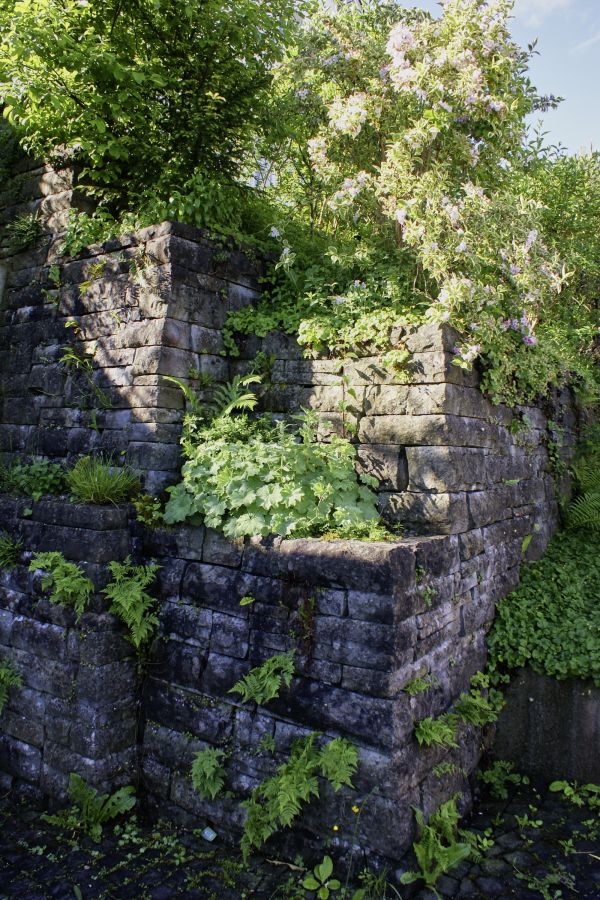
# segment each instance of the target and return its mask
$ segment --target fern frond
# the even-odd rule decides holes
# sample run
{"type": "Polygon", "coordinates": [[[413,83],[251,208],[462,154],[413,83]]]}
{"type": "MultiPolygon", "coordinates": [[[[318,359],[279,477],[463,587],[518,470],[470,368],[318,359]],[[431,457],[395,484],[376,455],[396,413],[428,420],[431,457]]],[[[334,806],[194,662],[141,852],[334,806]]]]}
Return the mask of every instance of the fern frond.
{"type": "Polygon", "coordinates": [[[156,600],[146,592],[145,588],[152,583],[160,567],[155,563],[139,566],[133,566],[128,556],[123,563],[111,562],[108,567],[114,580],[104,588],[103,592],[111,602],[110,611],[121,619],[129,630],[128,638],[137,650],[150,639],[159,621],[154,611],[156,600]]]}
{"type": "Polygon", "coordinates": [[[600,492],[600,453],[591,457],[587,457],[574,464],[572,468],[578,491],[583,494],[590,492],[600,492]]]}
{"type": "Polygon", "coordinates": [[[166,381],[176,385],[180,389],[184,396],[184,397],[193,413],[200,414],[203,409],[203,405],[193,389],[184,381],[174,376],[164,375],[163,378],[166,381]]]}
{"type": "Polygon", "coordinates": [[[230,693],[240,693],[243,702],[255,701],[260,706],[279,696],[282,684],[289,688],[294,672],[294,660],[295,654],[294,650],[272,656],[261,665],[252,669],[229,690],[230,693]]]}
{"type": "Polygon", "coordinates": [[[253,383],[261,383],[261,376],[254,374],[243,377],[237,374],[229,383],[217,386],[214,392],[214,403],[217,416],[227,417],[234,411],[249,410],[253,409],[259,401],[253,392],[244,392],[242,389],[253,383]]]}
{"type": "Polygon", "coordinates": [[[203,799],[209,797],[214,800],[221,791],[225,782],[225,770],[222,763],[226,756],[224,751],[210,747],[196,753],[192,764],[191,775],[193,787],[203,799]]]}
{"type": "Polygon", "coordinates": [[[0,715],[8,698],[9,692],[11,687],[21,687],[23,682],[21,678],[10,660],[0,664],[0,715]]]}
{"type": "Polygon", "coordinates": [[[580,528],[585,527],[594,531],[600,531],[600,490],[596,492],[589,492],[573,501],[568,510],[568,524],[570,528],[580,528]]]}
{"type": "Polygon", "coordinates": [[[320,753],[320,768],[323,776],[329,780],[337,792],[343,784],[353,788],[351,777],[356,773],[358,762],[358,753],[354,745],[342,738],[336,738],[323,747],[320,753]]]}
{"type": "Polygon", "coordinates": [[[39,569],[44,572],[41,583],[43,590],[48,590],[50,602],[72,606],[75,611],[78,621],[84,611],[88,601],[94,590],[94,583],[85,576],[83,570],[77,565],[67,561],[60,551],[50,551],[33,555],[29,566],[29,571],[33,572],[39,569]]]}

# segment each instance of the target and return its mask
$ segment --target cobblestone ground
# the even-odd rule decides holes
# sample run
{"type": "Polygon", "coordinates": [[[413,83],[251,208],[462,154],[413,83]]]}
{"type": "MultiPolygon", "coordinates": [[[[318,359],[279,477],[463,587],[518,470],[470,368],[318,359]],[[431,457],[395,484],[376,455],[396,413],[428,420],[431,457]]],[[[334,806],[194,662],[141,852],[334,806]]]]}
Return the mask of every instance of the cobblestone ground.
{"type": "MultiPolygon", "coordinates": [[[[189,900],[264,900],[301,900],[315,896],[301,888],[302,873],[261,859],[244,866],[238,854],[218,843],[209,844],[196,832],[177,830],[164,824],[139,826],[134,817],[113,828],[106,825],[101,843],[77,837],[41,820],[41,811],[7,796],[0,802],[0,898],[27,900],[110,900],[167,900],[180,897],[189,900]]],[[[443,897],[488,898],[527,898],[594,900],[600,899],[600,824],[598,812],[568,803],[553,793],[541,795],[531,788],[521,789],[509,801],[482,801],[467,825],[486,841],[480,862],[468,861],[439,879],[437,889],[443,897]]],[[[370,900],[393,900],[398,897],[425,900],[436,896],[430,890],[387,886],[381,881],[368,892],[370,900]]],[[[332,900],[343,897],[341,890],[331,893],[332,900]]]]}

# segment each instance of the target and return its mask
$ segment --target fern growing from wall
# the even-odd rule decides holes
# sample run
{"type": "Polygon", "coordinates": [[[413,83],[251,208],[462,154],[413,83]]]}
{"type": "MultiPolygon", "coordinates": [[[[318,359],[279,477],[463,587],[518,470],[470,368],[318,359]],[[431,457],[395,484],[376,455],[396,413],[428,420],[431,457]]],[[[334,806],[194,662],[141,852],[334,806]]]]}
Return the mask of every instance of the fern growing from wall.
{"type": "Polygon", "coordinates": [[[357,769],[358,755],[356,748],[344,738],[332,740],[321,748],[315,746],[317,735],[313,734],[294,742],[289,759],[278,767],[274,775],[263,782],[253,791],[251,798],[243,803],[247,814],[241,846],[245,861],[253,848],[260,848],[271,835],[281,827],[288,827],[311,799],[319,797],[319,775],[327,779],[336,791],[343,785],[353,787],[351,779],[357,769]]]}
{"type": "Polygon", "coordinates": [[[226,773],[222,763],[226,757],[225,751],[209,747],[196,753],[192,764],[191,773],[193,787],[203,799],[209,798],[214,800],[220,793],[224,785],[226,773]]]}
{"type": "Polygon", "coordinates": [[[49,600],[53,603],[73,607],[78,621],[81,617],[94,590],[94,584],[84,573],[78,565],[67,561],[62,553],[57,550],[34,554],[29,565],[29,571],[43,570],[41,583],[42,589],[49,592],[49,600]]]}
{"type": "Polygon", "coordinates": [[[8,699],[9,692],[12,687],[18,687],[22,686],[22,680],[11,661],[7,660],[0,664],[0,716],[8,699]]]}
{"type": "Polygon", "coordinates": [[[135,804],[134,788],[130,786],[121,788],[111,795],[105,794],[99,794],[97,790],[88,786],[82,778],[76,773],[71,773],[69,780],[69,795],[73,803],[71,809],[63,810],[55,815],[42,815],[43,819],[51,824],[76,832],[81,831],[88,835],[96,842],[100,841],[102,834],[102,828],[105,823],[131,810],[135,804]]]}
{"type": "Polygon", "coordinates": [[[569,528],[578,529],[585,528],[595,531],[600,531],[600,444],[595,442],[581,459],[572,466],[577,495],[569,507],[567,514],[567,523],[569,528]]]}
{"type": "Polygon", "coordinates": [[[295,653],[294,650],[272,656],[261,665],[252,669],[230,689],[229,693],[240,693],[243,702],[253,701],[260,706],[279,696],[280,691],[283,685],[289,688],[294,672],[294,659],[295,653]]]}
{"type": "Polygon", "coordinates": [[[155,563],[138,566],[132,564],[130,557],[127,557],[122,564],[113,560],[108,566],[113,579],[102,591],[111,602],[110,611],[123,621],[129,632],[128,639],[138,652],[151,638],[159,621],[155,613],[156,600],[145,590],[153,582],[160,567],[155,563]]]}

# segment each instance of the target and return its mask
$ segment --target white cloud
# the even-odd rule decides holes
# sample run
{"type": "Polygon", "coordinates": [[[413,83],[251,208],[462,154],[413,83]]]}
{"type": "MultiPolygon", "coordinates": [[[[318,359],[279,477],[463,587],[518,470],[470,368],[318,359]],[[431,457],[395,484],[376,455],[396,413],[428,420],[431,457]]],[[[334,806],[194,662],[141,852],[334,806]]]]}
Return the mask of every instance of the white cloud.
{"type": "Polygon", "coordinates": [[[515,12],[519,18],[523,18],[527,24],[536,26],[541,24],[543,20],[555,12],[568,9],[571,5],[572,0],[516,0],[515,7],[515,12]]]}
{"type": "Polygon", "coordinates": [[[600,29],[598,31],[583,41],[575,45],[572,49],[574,53],[583,51],[596,44],[600,42],[600,29]]]}

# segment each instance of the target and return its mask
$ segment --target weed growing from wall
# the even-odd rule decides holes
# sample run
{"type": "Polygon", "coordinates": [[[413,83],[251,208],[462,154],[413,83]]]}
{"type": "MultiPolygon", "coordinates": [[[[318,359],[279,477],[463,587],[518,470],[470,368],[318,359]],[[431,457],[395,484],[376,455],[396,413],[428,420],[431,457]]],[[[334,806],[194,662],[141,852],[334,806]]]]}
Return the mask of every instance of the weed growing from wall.
{"type": "Polygon", "coordinates": [[[0,716],[2,713],[5,705],[11,688],[22,686],[23,682],[21,677],[15,668],[11,660],[6,660],[0,662],[0,716]]]}
{"type": "Polygon", "coordinates": [[[0,491],[7,493],[24,495],[36,501],[47,495],[53,495],[60,494],[65,485],[65,472],[62,466],[40,457],[28,463],[22,462],[13,463],[7,467],[0,464],[0,491]]]}
{"type": "Polygon", "coordinates": [[[225,782],[226,772],[223,765],[226,755],[225,751],[209,747],[196,753],[192,764],[191,773],[192,783],[194,788],[202,798],[209,798],[213,800],[220,794],[225,782]]]}
{"type": "Polygon", "coordinates": [[[80,619],[94,590],[94,585],[79,566],[66,560],[59,550],[33,554],[28,570],[34,572],[39,569],[43,572],[41,581],[42,589],[49,592],[49,599],[52,603],[73,607],[78,621],[80,619]]]}
{"type": "Polygon", "coordinates": [[[150,641],[158,624],[158,618],[155,612],[156,601],[145,589],[153,582],[160,567],[155,563],[134,567],[129,556],[122,563],[115,561],[111,562],[108,567],[113,579],[101,592],[111,601],[110,611],[123,621],[129,632],[127,638],[138,652],[150,641]]]}
{"type": "Polygon", "coordinates": [[[42,815],[43,820],[74,833],[82,832],[92,838],[97,844],[101,839],[103,825],[132,809],[136,802],[134,795],[134,788],[130,786],[121,788],[111,795],[105,794],[99,794],[97,790],[88,786],[82,778],[76,773],[71,773],[69,781],[69,795],[73,804],[71,808],[54,815],[42,815]]]}
{"type": "Polygon", "coordinates": [[[272,656],[261,665],[252,669],[229,690],[230,693],[239,693],[243,702],[254,702],[261,706],[279,696],[282,686],[289,687],[294,673],[294,665],[295,651],[288,652],[272,656]]]}
{"type": "Polygon", "coordinates": [[[123,466],[119,467],[111,465],[108,460],[86,456],[78,460],[74,467],[67,473],[66,480],[69,490],[76,499],[82,502],[105,504],[110,503],[117,504],[131,499],[140,489],[140,479],[130,468],[123,466]]]}
{"type": "Polygon", "coordinates": [[[343,784],[352,787],[351,779],[357,768],[358,756],[356,748],[343,738],[334,739],[319,749],[316,745],[316,733],[295,741],[288,761],[279,766],[276,773],[257,787],[249,800],[242,802],[247,814],[241,845],[243,856],[246,861],[253,848],[259,849],[280,827],[288,827],[300,813],[302,808],[312,797],[319,798],[318,774],[325,777],[337,792],[343,784]]]}
{"type": "Polygon", "coordinates": [[[6,225],[6,232],[8,236],[8,247],[10,252],[15,253],[21,252],[35,245],[41,236],[42,232],[42,225],[38,214],[34,212],[21,215],[6,225]]]}
{"type": "Polygon", "coordinates": [[[20,560],[23,548],[23,542],[18,538],[14,538],[5,532],[0,532],[0,569],[11,570],[17,565],[20,560]]]}
{"type": "Polygon", "coordinates": [[[435,886],[441,876],[450,871],[471,854],[471,843],[459,840],[458,828],[459,814],[456,805],[456,798],[452,798],[440,806],[431,816],[428,823],[420,809],[413,807],[419,832],[419,839],[412,845],[420,871],[410,871],[403,874],[400,879],[403,884],[409,884],[421,879],[438,897],[435,886]]]}

